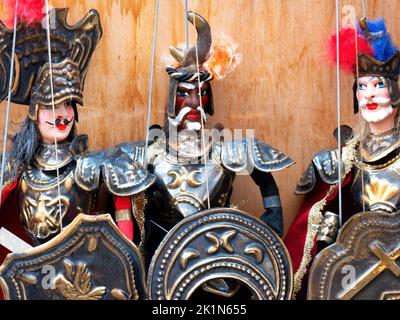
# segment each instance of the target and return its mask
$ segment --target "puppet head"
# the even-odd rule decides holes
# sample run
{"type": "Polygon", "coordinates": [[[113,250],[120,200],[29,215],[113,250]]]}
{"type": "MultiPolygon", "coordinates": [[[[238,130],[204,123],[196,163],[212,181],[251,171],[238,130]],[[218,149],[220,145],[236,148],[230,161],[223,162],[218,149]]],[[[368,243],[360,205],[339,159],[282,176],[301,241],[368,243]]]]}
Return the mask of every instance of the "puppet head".
{"type": "Polygon", "coordinates": [[[192,12],[188,12],[188,19],[196,28],[198,35],[197,46],[187,49],[182,49],[170,46],[170,52],[177,62],[175,66],[167,66],[166,70],[170,77],[170,85],[168,107],[167,112],[169,123],[180,129],[201,130],[201,118],[205,123],[207,119],[206,114],[210,115],[214,115],[214,107],[211,84],[212,78],[222,79],[227,73],[232,71],[239,61],[238,57],[233,46],[224,42],[212,42],[210,27],[208,23],[203,17],[196,13],[192,12]]]}

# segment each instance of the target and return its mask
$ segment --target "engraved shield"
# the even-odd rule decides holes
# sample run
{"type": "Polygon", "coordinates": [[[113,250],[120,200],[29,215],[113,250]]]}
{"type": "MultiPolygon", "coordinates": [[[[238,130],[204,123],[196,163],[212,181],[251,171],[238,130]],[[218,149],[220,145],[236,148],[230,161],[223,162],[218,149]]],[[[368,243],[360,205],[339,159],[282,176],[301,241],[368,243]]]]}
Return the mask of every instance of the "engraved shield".
{"type": "Polygon", "coordinates": [[[342,228],[335,243],[318,254],[311,268],[308,287],[308,299],[319,300],[379,300],[400,300],[400,211],[394,214],[375,212],[363,212],[352,217],[342,228]]]}
{"type": "Polygon", "coordinates": [[[288,253],[281,239],[266,225],[256,218],[237,210],[226,208],[218,208],[200,212],[181,221],[167,234],[154,255],[149,270],[148,281],[149,295],[150,299],[186,300],[191,298],[195,291],[208,281],[219,279],[234,279],[249,289],[255,299],[289,299],[292,291],[292,267],[288,253]]]}
{"type": "Polygon", "coordinates": [[[136,246],[125,237],[117,228],[110,215],[90,216],[81,214],[60,234],[46,243],[23,253],[15,254],[9,254],[0,268],[0,284],[6,299],[19,300],[134,300],[147,298],[147,291],[145,285],[145,273],[142,258],[136,246]]]}

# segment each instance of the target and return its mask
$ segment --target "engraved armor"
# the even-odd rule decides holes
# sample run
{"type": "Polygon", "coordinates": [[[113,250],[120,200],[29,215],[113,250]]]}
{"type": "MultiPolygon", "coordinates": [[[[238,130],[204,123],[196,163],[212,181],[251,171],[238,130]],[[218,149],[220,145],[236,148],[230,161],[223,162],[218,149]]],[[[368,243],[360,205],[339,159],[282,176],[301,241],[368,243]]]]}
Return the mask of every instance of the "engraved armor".
{"type": "Polygon", "coordinates": [[[24,166],[19,185],[20,194],[19,198],[20,208],[20,215],[21,221],[28,232],[33,239],[41,241],[47,240],[51,237],[60,232],[60,226],[66,226],[80,213],[89,213],[92,209],[94,193],[87,192],[81,188],[75,181],[76,160],[79,155],[79,151],[85,150],[87,137],[81,136],[76,139],[78,143],[67,142],[57,145],[57,153],[54,145],[50,145],[42,144],[37,156],[32,164],[28,164],[24,166]],[[60,175],[57,178],[57,169],[60,175]]]}
{"type": "Polygon", "coordinates": [[[247,170],[251,172],[252,168],[265,172],[280,170],[289,166],[294,162],[282,153],[267,145],[252,139],[246,139],[234,141],[211,143],[203,149],[199,141],[195,141],[183,138],[178,147],[170,145],[166,147],[164,142],[159,140],[149,147],[149,159],[150,171],[155,175],[156,179],[152,196],[159,210],[151,210],[158,213],[152,218],[160,225],[167,230],[183,218],[208,208],[208,193],[211,207],[224,207],[228,205],[232,190],[232,186],[236,173],[247,170]]]}
{"type": "Polygon", "coordinates": [[[362,209],[364,205],[366,211],[373,211],[394,212],[400,209],[400,180],[399,131],[395,129],[387,133],[379,134],[370,134],[365,140],[359,149],[359,154],[354,166],[354,180],[352,186],[352,192],[353,198],[357,206],[362,209]]]}
{"type": "MultiPolygon", "coordinates": [[[[145,189],[153,183],[154,178],[135,161],[136,147],[132,146],[129,154],[120,146],[96,152],[87,152],[87,136],[81,134],[72,141],[57,145],[57,153],[54,145],[43,144],[32,164],[24,165],[19,185],[20,194],[19,199],[21,212],[20,217],[23,224],[32,238],[41,242],[46,241],[60,232],[60,226],[66,227],[80,213],[90,214],[95,209],[96,199],[103,181],[110,193],[119,196],[134,195],[145,189]],[[60,174],[57,179],[57,169],[60,174]]],[[[102,213],[97,210],[96,214],[102,213]]]]}

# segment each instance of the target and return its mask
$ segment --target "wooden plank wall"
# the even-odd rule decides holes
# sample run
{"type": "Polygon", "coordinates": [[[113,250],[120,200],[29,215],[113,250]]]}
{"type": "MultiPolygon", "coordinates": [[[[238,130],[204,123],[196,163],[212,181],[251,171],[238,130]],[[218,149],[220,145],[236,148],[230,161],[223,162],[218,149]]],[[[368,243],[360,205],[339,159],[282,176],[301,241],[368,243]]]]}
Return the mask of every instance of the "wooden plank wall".
{"type": "MultiPolygon", "coordinates": [[[[285,226],[287,230],[299,207],[302,198],[293,194],[295,184],[316,151],[336,144],[331,132],[336,128],[336,71],[324,64],[322,54],[323,41],[335,30],[335,0],[190,0],[190,7],[204,16],[210,23],[214,37],[223,34],[230,36],[238,45],[238,49],[243,55],[243,60],[237,70],[222,81],[213,81],[216,113],[212,119],[213,123],[222,122],[226,128],[239,129],[254,128],[258,138],[267,142],[289,155],[297,162],[295,166],[275,174],[284,206],[285,226]]],[[[53,7],[70,7],[70,23],[74,23],[90,9],[95,8],[100,12],[104,33],[103,38],[92,60],[85,87],[85,107],[80,110],[79,132],[89,134],[91,149],[105,148],[124,141],[143,139],[145,135],[149,74],[151,55],[151,37],[153,29],[154,1],[142,0],[51,0],[53,7]]],[[[165,60],[162,55],[168,55],[168,45],[185,42],[185,29],[183,0],[161,0],[157,42],[155,79],[153,101],[152,123],[163,123],[168,92],[168,77],[164,70],[165,60]]],[[[400,4],[399,0],[365,0],[369,18],[385,17],[395,40],[400,44],[399,16],[400,4]]],[[[256,215],[262,214],[262,206],[258,191],[249,177],[239,177],[235,183],[234,202],[242,209],[256,215]]],[[[352,78],[342,74],[342,122],[353,125],[356,118],[352,113],[352,78]]],[[[12,105],[11,119],[14,124],[20,122],[26,114],[26,107],[12,105]]],[[[341,1],[341,6],[354,5],[361,17],[361,0],[341,1]]],[[[0,131],[3,136],[6,103],[0,104],[0,131]]],[[[0,16],[5,17],[3,2],[0,2],[0,16]]],[[[197,37],[191,27],[191,42],[197,37]]]]}

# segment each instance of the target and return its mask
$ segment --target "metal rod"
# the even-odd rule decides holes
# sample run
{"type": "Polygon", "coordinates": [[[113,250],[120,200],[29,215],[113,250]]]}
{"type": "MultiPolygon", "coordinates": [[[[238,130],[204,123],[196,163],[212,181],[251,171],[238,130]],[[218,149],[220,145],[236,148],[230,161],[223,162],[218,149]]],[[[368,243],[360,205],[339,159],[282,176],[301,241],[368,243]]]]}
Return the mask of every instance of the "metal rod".
{"type": "Polygon", "coordinates": [[[339,27],[340,23],[339,12],[339,0],[336,0],[336,26],[337,44],[336,42],[337,50],[337,82],[337,113],[338,135],[338,186],[339,208],[339,225],[341,228],[342,224],[342,191],[341,168],[342,170],[341,156],[342,152],[341,151],[341,109],[340,110],[341,102],[340,77],[340,46],[339,31],[340,33],[339,27]]]}
{"type": "Polygon", "coordinates": [[[6,110],[6,114],[3,145],[2,158],[1,166],[0,189],[0,208],[2,203],[2,197],[4,180],[4,176],[6,161],[6,152],[8,135],[9,125],[9,118],[11,98],[13,80],[14,76],[14,66],[15,60],[14,62],[16,44],[17,24],[17,18],[18,0],[17,0],[15,5],[14,25],[13,38],[11,58],[10,71],[9,85],[8,90],[8,94],[6,110]]]}
{"type": "Polygon", "coordinates": [[[185,0],[184,2],[185,10],[185,20],[186,38],[186,48],[188,49],[190,45],[189,40],[189,25],[188,16],[189,0],[185,0]]]}
{"type": "MultiPolygon", "coordinates": [[[[48,55],[50,74],[50,82],[51,96],[52,108],[53,124],[53,128],[55,128],[56,117],[55,116],[55,109],[54,90],[53,77],[52,60],[51,45],[50,28],[49,9],[49,5],[48,0],[45,0],[46,18],[46,30],[48,50],[48,55]]],[[[60,218],[60,234],[63,229],[61,196],[60,183],[60,176],[59,169],[57,166],[56,170],[57,178],[57,184],[58,198],[59,196],[58,202],[60,218]]],[[[55,151],[56,149],[55,156],[56,161],[58,164],[58,148],[57,139],[54,135],[55,151]]]]}
{"type": "Polygon", "coordinates": [[[159,0],[156,0],[155,5],[155,10],[152,41],[152,52],[150,72],[149,89],[147,116],[146,133],[144,153],[144,167],[147,168],[147,156],[149,140],[150,132],[151,111],[152,109],[152,100],[153,90],[155,57],[156,42],[157,28],[158,20],[159,0]]]}

